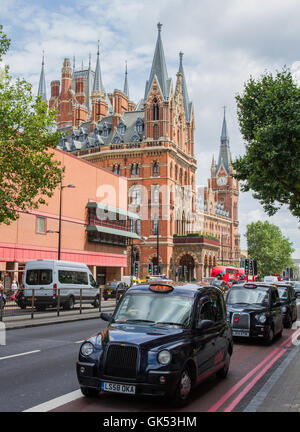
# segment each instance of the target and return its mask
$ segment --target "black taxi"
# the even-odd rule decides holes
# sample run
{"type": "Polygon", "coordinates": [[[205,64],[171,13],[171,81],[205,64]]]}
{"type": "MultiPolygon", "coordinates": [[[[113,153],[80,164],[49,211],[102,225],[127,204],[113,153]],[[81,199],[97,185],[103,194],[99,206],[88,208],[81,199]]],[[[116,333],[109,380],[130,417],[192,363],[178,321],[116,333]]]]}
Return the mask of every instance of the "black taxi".
{"type": "Polygon", "coordinates": [[[226,298],[227,312],[227,318],[231,325],[233,337],[256,338],[262,338],[268,345],[272,342],[275,335],[282,335],[283,328],[282,305],[279,296],[277,287],[271,284],[267,284],[258,282],[250,282],[232,286],[226,298]]]}
{"type": "Polygon", "coordinates": [[[183,406],[187,402],[191,389],[213,373],[224,379],[227,374],[233,349],[232,335],[230,326],[226,319],[226,310],[222,292],[216,287],[206,285],[200,286],[195,284],[177,285],[162,281],[157,281],[152,283],[135,286],[128,289],[119,302],[113,314],[101,313],[100,317],[109,322],[108,327],[104,330],[87,339],[81,346],[77,366],[77,375],[82,393],[88,397],[97,396],[100,391],[134,395],[167,396],[175,406],[183,406]]]}
{"type": "Polygon", "coordinates": [[[285,328],[291,328],[293,323],[297,320],[297,311],[296,294],[292,284],[288,282],[279,282],[274,285],[277,286],[282,308],[283,322],[285,328]]]}

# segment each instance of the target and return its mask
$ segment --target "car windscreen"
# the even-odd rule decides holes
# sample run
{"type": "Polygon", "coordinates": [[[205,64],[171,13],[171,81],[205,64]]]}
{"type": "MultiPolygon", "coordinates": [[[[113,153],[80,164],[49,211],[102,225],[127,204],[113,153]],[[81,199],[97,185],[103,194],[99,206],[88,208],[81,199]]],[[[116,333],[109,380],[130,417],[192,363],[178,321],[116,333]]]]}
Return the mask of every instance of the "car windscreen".
{"type": "Polygon", "coordinates": [[[300,283],[296,283],[294,286],[294,288],[300,289],[300,283]]]}
{"type": "Polygon", "coordinates": [[[231,305],[238,304],[257,304],[265,306],[269,305],[269,295],[267,289],[257,288],[252,289],[241,287],[237,289],[231,289],[227,297],[227,304],[231,305]]]}
{"type": "Polygon", "coordinates": [[[287,299],[288,297],[288,289],[285,287],[281,287],[277,286],[279,297],[282,299],[287,299]]]}
{"type": "Polygon", "coordinates": [[[135,293],[133,294],[128,294],[124,296],[114,317],[114,322],[129,323],[139,322],[151,325],[171,325],[185,327],[189,325],[192,312],[193,298],[186,296],[181,296],[161,294],[151,294],[146,293],[140,294],[135,293]]]}
{"type": "Polygon", "coordinates": [[[46,269],[30,269],[32,270],[27,270],[26,275],[26,284],[29,285],[48,285],[52,283],[52,270],[46,269]]]}

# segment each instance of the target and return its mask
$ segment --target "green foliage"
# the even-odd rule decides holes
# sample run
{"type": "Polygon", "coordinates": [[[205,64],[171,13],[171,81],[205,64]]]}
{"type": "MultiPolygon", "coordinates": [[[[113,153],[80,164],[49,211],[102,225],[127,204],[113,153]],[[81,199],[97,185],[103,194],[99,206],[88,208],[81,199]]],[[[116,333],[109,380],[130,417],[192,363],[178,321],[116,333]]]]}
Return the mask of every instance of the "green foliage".
{"type": "Polygon", "coordinates": [[[258,269],[258,273],[267,275],[274,274],[281,274],[284,269],[293,265],[293,261],[291,255],[294,250],[292,247],[292,242],[287,238],[283,236],[279,228],[275,225],[265,222],[258,221],[247,225],[247,230],[245,235],[247,239],[248,247],[248,255],[250,259],[257,260],[258,269]]]}
{"type": "MultiPolygon", "coordinates": [[[[52,196],[55,189],[62,180],[62,170],[59,162],[54,160],[54,154],[50,150],[57,147],[59,136],[58,132],[54,131],[55,111],[48,111],[47,105],[40,97],[36,98],[32,95],[31,85],[24,80],[18,78],[14,83],[6,68],[5,73],[0,83],[0,223],[9,223],[18,218],[18,210],[24,210],[35,208],[46,202],[46,198],[52,196]]],[[[2,32],[2,26],[0,26],[0,57],[8,51],[9,41],[2,32]]]]}
{"type": "Polygon", "coordinates": [[[273,215],[283,204],[287,204],[292,214],[299,218],[300,213],[300,89],[293,80],[291,73],[286,68],[274,77],[270,73],[266,73],[257,80],[251,78],[244,86],[244,94],[236,96],[238,112],[238,118],[242,135],[246,142],[246,154],[232,163],[236,171],[235,177],[245,183],[241,184],[242,191],[254,191],[253,196],[260,201],[268,215],[273,215]]]}
{"type": "Polygon", "coordinates": [[[173,237],[203,237],[205,238],[214,240],[218,241],[220,240],[216,237],[212,235],[200,232],[196,232],[192,233],[188,233],[183,235],[175,234],[174,233],[173,237]]]}

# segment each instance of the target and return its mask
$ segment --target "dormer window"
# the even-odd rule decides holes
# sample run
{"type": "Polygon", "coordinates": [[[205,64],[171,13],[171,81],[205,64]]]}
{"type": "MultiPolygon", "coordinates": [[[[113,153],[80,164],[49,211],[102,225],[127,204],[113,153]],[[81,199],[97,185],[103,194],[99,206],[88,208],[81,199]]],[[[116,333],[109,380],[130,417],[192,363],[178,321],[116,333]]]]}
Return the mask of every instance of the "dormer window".
{"type": "Polygon", "coordinates": [[[108,135],[108,129],[106,125],[107,124],[104,124],[102,132],[103,137],[107,137],[108,135]]]}
{"type": "Polygon", "coordinates": [[[138,118],[136,124],[136,130],[139,134],[143,134],[144,128],[143,120],[140,118],[138,118]]]}
{"type": "Polygon", "coordinates": [[[126,126],[123,121],[120,121],[118,125],[118,129],[117,127],[119,133],[123,135],[125,134],[126,130],[126,126]]]}

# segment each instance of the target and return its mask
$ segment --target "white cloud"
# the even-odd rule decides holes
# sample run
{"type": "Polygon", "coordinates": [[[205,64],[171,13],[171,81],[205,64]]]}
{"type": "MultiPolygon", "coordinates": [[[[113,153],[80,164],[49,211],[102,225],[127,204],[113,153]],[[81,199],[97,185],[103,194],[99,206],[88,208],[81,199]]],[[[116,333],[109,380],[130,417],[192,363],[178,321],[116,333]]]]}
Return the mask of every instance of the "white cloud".
{"type": "MultiPolygon", "coordinates": [[[[143,98],[145,82],[149,75],[157,34],[157,21],[163,22],[162,36],[168,71],[175,87],[179,51],[184,51],[184,66],[190,99],[194,102],[195,114],[195,150],[198,162],[197,181],[205,185],[210,172],[212,153],[217,157],[219,147],[222,121],[222,105],[227,105],[227,119],[231,150],[233,158],[245,152],[236,116],[235,95],[242,91],[244,83],[252,76],[257,77],[266,70],[273,72],[286,65],[290,66],[295,78],[300,81],[299,27],[300,11],[298,0],[228,0],[224,2],[215,0],[104,0],[40,1],[12,0],[0,3],[0,20],[12,41],[11,48],[5,59],[14,74],[23,76],[33,84],[33,90],[37,92],[41,63],[42,50],[45,50],[47,91],[49,97],[51,80],[60,79],[63,58],[76,56],[76,65],[88,64],[88,56],[91,51],[93,67],[96,59],[97,39],[101,41],[101,63],[103,83],[108,91],[123,87],[124,73],[124,61],[128,59],[130,96],[136,102],[143,98]]],[[[300,247],[300,236],[298,230],[298,221],[283,210],[272,218],[268,218],[257,201],[250,194],[240,194],[240,227],[243,248],[244,244],[243,236],[248,222],[259,220],[272,220],[300,247]]]]}

